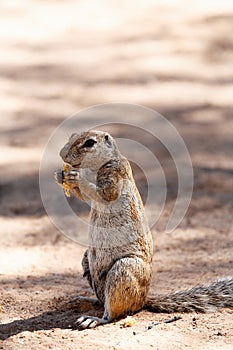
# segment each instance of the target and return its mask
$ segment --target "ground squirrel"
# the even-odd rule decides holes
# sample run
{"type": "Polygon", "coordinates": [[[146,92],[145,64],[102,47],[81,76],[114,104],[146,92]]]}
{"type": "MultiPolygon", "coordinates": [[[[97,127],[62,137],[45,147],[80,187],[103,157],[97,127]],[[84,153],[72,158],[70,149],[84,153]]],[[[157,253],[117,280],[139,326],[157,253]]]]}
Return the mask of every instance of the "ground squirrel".
{"type": "Polygon", "coordinates": [[[200,285],[188,290],[152,297],[147,297],[152,274],[152,266],[153,246],[151,234],[144,211],[144,207],[139,193],[134,181],[131,168],[127,159],[122,156],[113,137],[106,132],[90,130],[79,134],[73,134],[60,152],[63,161],[70,166],[70,170],[66,171],[58,170],[55,174],[56,179],[59,184],[69,185],[71,192],[82,201],[91,201],[91,213],[89,231],[89,246],[83,257],[82,263],[84,274],[87,278],[99,301],[104,304],[104,313],[102,318],[87,316],[81,316],[77,321],[77,329],[93,328],[98,325],[108,323],[127,314],[132,314],[141,309],[146,309],[157,312],[186,312],[193,311],[206,312],[221,307],[233,307],[233,277],[218,280],[209,285],[200,285]]]}

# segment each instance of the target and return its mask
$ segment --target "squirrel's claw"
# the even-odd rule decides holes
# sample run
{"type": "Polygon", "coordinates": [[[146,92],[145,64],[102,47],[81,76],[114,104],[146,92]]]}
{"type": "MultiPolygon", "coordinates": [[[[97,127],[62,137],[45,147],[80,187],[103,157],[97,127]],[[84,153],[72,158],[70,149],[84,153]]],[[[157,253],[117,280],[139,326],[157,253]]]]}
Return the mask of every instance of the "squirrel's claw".
{"type": "Polygon", "coordinates": [[[63,171],[59,169],[60,170],[56,170],[54,173],[54,177],[56,182],[60,185],[62,185],[63,181],[63,171]]]}
{"type": "Polygon", "coordinates": [[[64,182],[67,184],[73,185],[77,185],[79,178],[79,174],[78,172],[74,170],[70,170],[69,172],[64,172],[64,170],[62,175],[63,177],[62,179],[64,184],[64,182]]]}
{"type": "Polygon", "coordinates": [[[77,330],[82,330],[90,328],[94,328],[97,326],[102,325],[108,323],[108,320],[103,318],[100,318],[92,316],[82,315],[84,316],[79,317],[75,323],[75,327],[73,327],[79,329],[77,330]]]}

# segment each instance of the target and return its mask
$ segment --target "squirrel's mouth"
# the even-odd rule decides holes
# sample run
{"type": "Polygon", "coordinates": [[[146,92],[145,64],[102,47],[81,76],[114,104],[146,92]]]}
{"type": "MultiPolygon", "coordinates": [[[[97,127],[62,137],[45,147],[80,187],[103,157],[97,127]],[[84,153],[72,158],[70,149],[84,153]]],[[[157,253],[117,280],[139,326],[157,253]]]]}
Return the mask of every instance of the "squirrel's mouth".
{"type": "Polygon", "coordinates": [[[65,163],[69,165],[73,168],[79,168],[81,164],[81,162],[77,163],[67,162],[65,163]]]}

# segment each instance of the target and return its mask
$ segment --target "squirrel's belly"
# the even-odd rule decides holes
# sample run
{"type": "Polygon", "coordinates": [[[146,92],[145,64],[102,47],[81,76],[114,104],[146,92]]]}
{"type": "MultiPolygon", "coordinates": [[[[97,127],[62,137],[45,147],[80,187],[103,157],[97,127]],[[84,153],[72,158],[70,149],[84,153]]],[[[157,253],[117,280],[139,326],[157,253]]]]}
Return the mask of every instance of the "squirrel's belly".
{"type": "Polygon", "coordinates": [[[138,237],[144,236],[149,230],[147,222],[143,215],[134,215],[133,217],[131,211],[122,208],[116,211],[111,211],[109,207],[108,210],[102,211],[101,212],[102,208],[96,209],[92,208],[90,221],[89,232],[89,244],[96,247],[106,248],[119,247],[132,243],[137,241],[138,237]]]}

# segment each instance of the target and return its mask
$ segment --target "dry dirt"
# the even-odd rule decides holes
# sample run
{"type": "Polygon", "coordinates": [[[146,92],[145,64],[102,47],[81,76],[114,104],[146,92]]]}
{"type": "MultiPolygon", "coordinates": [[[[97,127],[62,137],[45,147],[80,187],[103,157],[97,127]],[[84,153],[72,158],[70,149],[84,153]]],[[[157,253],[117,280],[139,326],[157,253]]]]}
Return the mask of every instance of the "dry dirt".
{"type": "MultiPolygon", "coordinates": [[[[182,319],[170,324],[163,323],[145,332],[145,328],[153,321],[162,321],[175,315],[155,314],[143,311],[135,315],[136,324],[130,328],[123,328],[124,319],[93,330],[78,331],[70,329],[73,323],[82,312],[101,316],[102,308],[74,300],[77,295],[91,296],[92,292],[82,277],[81,258],[85,248],[64,237],[49,220],[41,202],[38,181],[38,170],[43,148],[51,132],[68,116],[80,109],[97,103],[116,102],[137,103],[156,109],[174,124],[184,139],[191,155],[194,171],[194,192],[188,212],[180,226],[170,234],[164,233],[164,225],[176,200],[177,184],[174,165],[166,161],[167,153],[155,145],[154,151],[163,166],[167,176],[168,194],[165,208],[159,221],[152,230],[155,244],[154,271],[151,293],[173,291],[222,276],[233,275],[232,191],[233,187],[232,133],[233,127],[232,111],[233,59],[233,10],[231,1],[129,1],[125,3],[114,1],[9,1],[1,1],[0,41],[1,45],[0,64],[1,118],[0,133],[1,137],[0,220],[1,229],[0,244],[0,339],[0,350],[55,349],[194,349],[198,350],[233,349],[233,310],[223,310],[210,314],[184,314],[182,319]]],[[[135,176],[143,193],[143,179],[135,169],[135,176]]],[[[83,209],[81,214],[87,218],[88,212],[83,209]]],[[[93,117],[93,122],[98,123],[98,118],[93,117]]]]}

